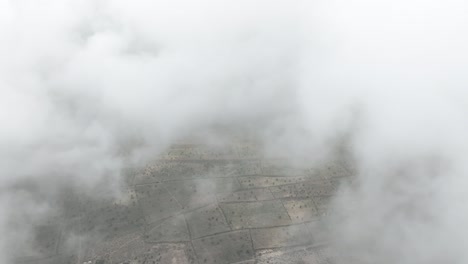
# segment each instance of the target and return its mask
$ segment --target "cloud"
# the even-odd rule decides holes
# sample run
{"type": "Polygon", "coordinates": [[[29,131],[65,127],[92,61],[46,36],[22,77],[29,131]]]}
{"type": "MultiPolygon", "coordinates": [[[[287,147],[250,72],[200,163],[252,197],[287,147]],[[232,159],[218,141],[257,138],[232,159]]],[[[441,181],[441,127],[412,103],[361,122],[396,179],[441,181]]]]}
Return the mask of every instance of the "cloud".
{"type": "Polygon", "coordinates": [[[215,125],[252,133],[264,143],[267,155],[281,155],[313,164],[331,154],[334,146],[345,137],[358,170],[356,186],[344,187],[343,197],[336,200],[335,234],[338,248],[352,248],[357,262],[391,263],[396,255],[398,263],[464,262],[467,257],[462,249],[464,233],[457,228],[467,216],[463,209],[467,142],[464,138],[468,131],[464,118],[467,114],[466,69],[468,59],[466,5],[461,1],[364,1],[225,1],[116,1],[0,0],[0,149],[1,229],[8,235],[1,240],[3,263],[10,263],[7,239],[21,243],[29,234],[15,235],[20,228],[31,227],[31,222],[12,227],[11,221],[25,218],[40,219],[66,185],[92,188],[111,181],[109,189],[119,189],[121,167],[140,165],[178,139],[199,133],[212,136],[209,131],[215,125]],[[25,181],[42,188],[20,188],[25,181]],[[7,206],[13,200],[18,206],[7,206]]]}

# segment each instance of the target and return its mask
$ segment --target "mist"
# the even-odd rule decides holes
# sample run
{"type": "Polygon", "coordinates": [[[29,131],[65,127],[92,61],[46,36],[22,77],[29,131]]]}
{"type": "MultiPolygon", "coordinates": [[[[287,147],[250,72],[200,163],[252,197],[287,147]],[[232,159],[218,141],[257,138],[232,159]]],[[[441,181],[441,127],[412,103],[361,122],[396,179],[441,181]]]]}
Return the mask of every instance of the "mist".
{"type": "Polygon", "coordinates": [[[227,142],[237,135],[248,136],[261,144],[265,156],[282,156],[294,163],[314,165],[333,156],[337,145],[344,145],[356,171],[355,180],[341,187],[329,217],[331,241],[341,263],[467,263],[468,257],[465,248],[468,231],[464,231],[468,217],[465,207],[467,179],[468,124],[465,120],[468,113],[467,71],[468,67],[468,4],[457,0],[403,1],[282,1],[146,1],[0,0],[0,233],[0,263],[10,263],[26,249],[35,224],[53,215],[62,194],[68,190],[82,190],[93,198],[97,189],[112,197],[121,197],[122,169],[144,165],[172,144],[194,137],[207,144],[227,142]]]}

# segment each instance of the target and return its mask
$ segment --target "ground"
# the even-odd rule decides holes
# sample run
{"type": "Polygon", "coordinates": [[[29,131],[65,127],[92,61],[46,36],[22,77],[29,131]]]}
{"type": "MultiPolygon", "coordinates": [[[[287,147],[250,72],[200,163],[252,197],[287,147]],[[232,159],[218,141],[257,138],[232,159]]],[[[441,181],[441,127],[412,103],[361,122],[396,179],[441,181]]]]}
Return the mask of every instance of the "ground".
{"type": "Polygon", "coordinates": [[[341,181],[351,175],[350,170],[339,160],[320,165],[313,169],[292,167],[282,159],[267,159],[255,154],[249,145],[239,144],[215,150],[199,145],[176,145],[145,168],[130,170],[126,174],[126,184],[124,192],[118,200],[94,200],[86,198],[65,200],[68,204],[65,216],[66,224],[39,227],[39,248],[45,253],[38,257],[24,257],[17,263],[82,263],[105,264],[125,263],[129,264],[184,263],[210,264],[235,263],[302,263],[321,264],[332,263],[332,256],[328,249],[324,221],[328,208],[328,203],[336,191],[341,181]],[[71,226],[79,242],[74,254],[66,253],[62,230],[71,226]]]}

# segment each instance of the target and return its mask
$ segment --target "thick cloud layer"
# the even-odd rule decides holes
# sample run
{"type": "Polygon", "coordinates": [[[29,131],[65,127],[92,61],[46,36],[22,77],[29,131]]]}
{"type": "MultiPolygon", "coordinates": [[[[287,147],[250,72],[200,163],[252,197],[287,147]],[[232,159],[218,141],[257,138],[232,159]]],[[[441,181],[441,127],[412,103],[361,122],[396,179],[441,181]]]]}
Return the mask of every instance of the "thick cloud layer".
{"type": "Polygon", "coordinates": [[[91,188],[106,182],[110,189],[118,189],[120,168],[143,163],[177,139],[198,133],[205,134],[207,141],[215,135],[206,132],[215,125],[252,133],[263,141],[267,155],[283,155],[295,160],[314,162],[326,156],[337,141],[346,138],[358,171],[356,186],[346,187],[335,205],[337,213],[334,217],[336,246],[345,259],[351,257],[358,263],[465,263],[468,259],[463,246],[467,233],[462,229],[468,214],[464,212],[466,159],[468,124],[464,119],[468,112],[467,71],[468,65],[468,20],[465,15],[468,7],[463,1],[449,0],[411,1],[262,1],[146,1],[0,0],[0,229],[5,235],[0,241],[0,263],[10,263],[12,245],[20,244],[27,238],[30,225],[48,213],[62,187],[70,183],[91,188]]]}

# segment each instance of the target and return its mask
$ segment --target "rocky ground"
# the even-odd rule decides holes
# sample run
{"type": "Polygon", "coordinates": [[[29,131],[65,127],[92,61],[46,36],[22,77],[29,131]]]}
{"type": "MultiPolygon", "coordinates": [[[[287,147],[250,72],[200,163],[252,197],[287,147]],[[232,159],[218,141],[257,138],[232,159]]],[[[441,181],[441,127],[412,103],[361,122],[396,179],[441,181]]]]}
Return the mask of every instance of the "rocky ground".
{"type": "Polygon", "coordinates": [[[318,264],[333,263],[331,254],[328,249],[323,220],[328,210],[328,203],[337,190],[340,183],[352,174],[343,162],[335,161],[312,168],[299,168],[290,166],[282,159],[263,159],[248,145],[237,145],[215,150],[197,145],[176,145],[145,168],[127,172],[125,192],[118,200],[86,198],[82,196],[71,195],[62,202],[67,205],[60,221],[56,220],[37,228],[40,257],[23,257],[17,263],[79,263],[108,264],[123,263],[132,264],[181,263],[213,264],[230,263],[305,263],[318,264]],[[76,235],[73,254],[65,246],[65,232],[69,241],[70,232],[76,235]]]}

